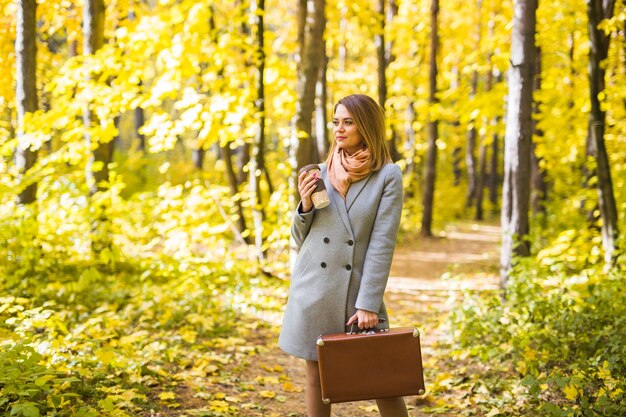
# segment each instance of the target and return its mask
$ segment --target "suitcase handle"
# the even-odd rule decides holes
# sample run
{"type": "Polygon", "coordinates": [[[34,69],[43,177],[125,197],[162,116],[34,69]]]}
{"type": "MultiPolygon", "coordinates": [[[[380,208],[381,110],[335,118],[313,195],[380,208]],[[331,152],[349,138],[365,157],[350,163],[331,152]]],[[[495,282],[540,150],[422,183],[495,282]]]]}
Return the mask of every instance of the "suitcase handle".
{"type": "MultiPolygon", "coordinates": [[[[358,326],[358,321],[351,323],[350,333],[349,331],[347,334],[356,334],[360,332],[355,331],[354,330],[355,323],[358,326]]],[[[368,330],[364,329],[359,333],[364,334],[374,334],[377,332],[374,330],[368,330]]],[[[385,323],[387,319],[383,318],[379,318],[377,323],[385,323]]],[[[388,329],[382,329],[381,332],[388,331],[388,329]]],[[[357,326],[357,329],[358,331],[358,327],[357,326]]]]}

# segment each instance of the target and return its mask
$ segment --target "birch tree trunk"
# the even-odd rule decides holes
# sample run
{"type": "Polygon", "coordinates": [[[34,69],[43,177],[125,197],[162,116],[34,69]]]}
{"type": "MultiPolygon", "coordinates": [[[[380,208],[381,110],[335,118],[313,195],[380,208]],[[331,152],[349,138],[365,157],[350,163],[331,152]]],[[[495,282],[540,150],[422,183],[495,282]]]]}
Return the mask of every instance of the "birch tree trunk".
{"type": "Polygon", "coordinates": [[[530,185],[530,157],[532,136],[532,99],[533,83],[537,0],[516,0],[514,7],[510,65],[508,78],[509,82],[505,138],[504,173],[501,220],[502,228],[502,238],[500,272],[502,290],[506,288],[514,258],[520,256],[524,257],[530,255],[530,247],[528,239],[529,227],[528,216],[530,185]]]}
{"type": "Polygon", "coordinates": [[[315,126],[318,154],[323,158],[328,154],[330,147],[330,141],[328,127],[328,112],[327,108],[328,102],[327,79],[328,57],[326,54],[324,45],[324,53],[323,60],[316,86],[315,121],[315,126]]]}
{"type": "Polygon", "coordinates": [[[600,212],[602,221],[601,231],[605,263],[609,267],[614,265],[618,249],[616,243],[619,233],[617,221],[617,208],[614,194],[609,162],[604,140],[605,124],[605,111],[602,109],[599,96],[605,90],[605,78],[606,70],[602,65],[607,57],[611,37],[598,28],[598,24],[604,19],[608,19],[613,16],[615,0],[587,0],[588,25],[590,41],[589,63],[588,67],[591,109],[588,130],[597,166],[596,170],[600,212]]]}
{"type": "MultiPolygon", "coordinates": [[[[432,236],[432,226],[433,208],[436,174],[437,150],[438,128],[438,120],[431,118],[428,124],[428,148],[426,157],[425,180],[425,185],[423,199],[423,213],[421,225],[421,234],[425,236],[432,236]]],[[[438,102],[437,95],[437,67],[438,41],[438,24],[439,0],[432,0],[431,7],[430,60],[429,87],[429,103],[431,107],[438,102]]]]}
{"type": "MultiPolygon", "coordinates": [[[[37,4],[36,0],[19,0],[17,11],[15,51],[16,55],[16,87],[17,135],[18,143],[15,156],[16,166],[22,176],[35,164],[38,156],[38,151],[30,149],[30,145],[24,139],[24,118],[27,113],[35,112],[38,108],[36,81],[36,12],[37,4]]],[[[32,183],[19,192],[18,199],[18,204],[29,204],[36,201],[37,183],[32,183]]]]}

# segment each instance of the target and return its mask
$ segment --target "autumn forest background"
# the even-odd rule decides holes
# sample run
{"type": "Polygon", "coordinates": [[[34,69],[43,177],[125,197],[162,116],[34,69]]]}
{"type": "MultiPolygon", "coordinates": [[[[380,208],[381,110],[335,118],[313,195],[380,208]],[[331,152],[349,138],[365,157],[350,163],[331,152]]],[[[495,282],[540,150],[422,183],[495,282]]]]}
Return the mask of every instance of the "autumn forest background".
{"type": "MultiPolygon", "coordinates": [[[[427,394],[410,400],[412,414],[483,415],[617,416],[626,414],[626,314],[624,236],[626,208],[626,12],[624,0],[471,0],[299,0],[294,2],[263,0],[0,0],[0,377],[0,414],[15,416],[247,415],[251,416],[304,415],[303,407],[290,410],[285,404],[302,399],[302,389],[284,368],[269,359],[289,286],[291,212],[298,202],[294,174],[301,165],[322,160],[329,149],[333,102],[350,93],[367,93],[385,106],[390,153],[403,172],[405,198],[399,245],[403,249],[439,244],[451,226],[487,225],[499,228],[499,261],[481,271],[497,282],[497,290],[455,292],[426,363],[427,394]],[[269,376],[249,376],[254,363],[260,363],[269,376]]],[[[446,282],[466,279],[459,270],[445,273],[446,282]]]]}

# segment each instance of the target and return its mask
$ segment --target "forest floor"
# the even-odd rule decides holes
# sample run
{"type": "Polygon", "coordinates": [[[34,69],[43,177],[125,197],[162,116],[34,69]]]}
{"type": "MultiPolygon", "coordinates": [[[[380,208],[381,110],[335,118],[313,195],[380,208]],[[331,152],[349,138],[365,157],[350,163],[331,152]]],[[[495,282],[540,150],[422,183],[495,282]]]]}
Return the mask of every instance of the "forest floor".
{"type": "MultiPolygon", "coordinates": [[[[393,327],[414,326],[420,329],[427,391],[425,395],[405,398],[411,416],[434,414],[444,416],[483,415],[475,405],[481,402],[480,395],[489,395],[479,377],[484,367],[480,364],[451,358],[451,347],[445,342],[446,320],[451,311],[459,307],[465,297],[488,291],[497,291],[498,285],[499,230],[498,226],[481,223],[461,223],[449,226],[436,237],[430,238],[406,235],[401,238],[395,253],[385,299],[393,327]]],[[[304,393],[305,381],[304,362],[283,353],[277,346],[278,325],[243,332],[241,336],[248,346],[256,346],[254,351],[242,356],[225,369],[220,378],[213,379],[204,389],[212,394],[206,396],[195,394],[181,386],[177,389],[179,396],[179,409],[155,414],[160,415],[198,415],[202,416],[225,415],[276,417],[305,417],[304,393]]],[[[333,405],[333,417],[362,417],[378,415],[374,400],[333,405]]]]}

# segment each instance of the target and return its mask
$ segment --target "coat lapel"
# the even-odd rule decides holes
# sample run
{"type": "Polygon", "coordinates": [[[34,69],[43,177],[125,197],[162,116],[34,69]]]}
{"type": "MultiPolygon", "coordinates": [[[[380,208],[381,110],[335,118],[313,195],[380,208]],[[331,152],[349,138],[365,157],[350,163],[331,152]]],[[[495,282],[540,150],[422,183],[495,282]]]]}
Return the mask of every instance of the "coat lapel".
{"type": "Polygon", "coordinates": [[[350,221],[349,220],[345,202],[341,195],[338,193],[330,183],[328,183],[327,188],[331,197],[334,201],[334,206],[336,207],[338,214],[345,226],[351,237],[353,237],[353,233],[350,221]]]}
{"type": "Polygon", "coordinates": [[[372,173],[365,178],[350,185],[346,198],[346,210],[349,211],[352,206],[357,198],[363,190],[365,186],[371,177],[372,173]]]}
{"type": "Polygon", "coordinates": [[[340,217],[351,237],[353,237],[353,233],[351,225],[348,216],[346,205],[346,203],[342,197],[334,188],[331,184],[328,178],[326,171],[326,167],[324,165],[323,170],[323,177],[325,184],[327,192],[329,195],[330,199],[332,199],[333,203],[332,205],[336,208],[338,216],[340,217]]]}

